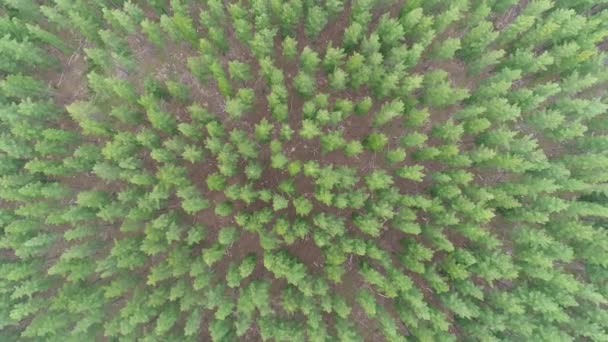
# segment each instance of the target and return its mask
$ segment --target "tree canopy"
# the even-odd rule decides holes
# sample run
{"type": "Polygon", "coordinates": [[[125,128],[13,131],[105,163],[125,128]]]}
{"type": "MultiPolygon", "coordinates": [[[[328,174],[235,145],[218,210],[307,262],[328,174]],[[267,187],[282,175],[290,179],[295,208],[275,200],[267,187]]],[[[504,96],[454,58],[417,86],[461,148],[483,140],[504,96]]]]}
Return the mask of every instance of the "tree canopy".
{"type": "Polygon", "coordinates": [[[602,1],[585,0],[315,1],[126,0],[122,1],[0,0],[0,341],[385,341],[606,341],[608,337],[607,285],[608,273],[608,136],[607,67],[608,11],[602,1]]]}

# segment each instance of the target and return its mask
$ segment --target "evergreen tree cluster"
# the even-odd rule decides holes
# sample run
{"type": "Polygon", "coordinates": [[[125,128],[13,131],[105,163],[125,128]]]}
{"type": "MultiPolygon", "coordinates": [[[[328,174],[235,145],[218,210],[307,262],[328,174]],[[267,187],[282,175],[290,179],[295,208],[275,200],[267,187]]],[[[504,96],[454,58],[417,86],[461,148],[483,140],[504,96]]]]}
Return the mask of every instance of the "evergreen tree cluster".
{"type": "Polygon", "coordinates": [[[608,10],[601,0],[407,0],[227,0],[2,0],[0,26],[0,340],[7,341],[435,341],[608,341],[608,67],[608,10]]]}

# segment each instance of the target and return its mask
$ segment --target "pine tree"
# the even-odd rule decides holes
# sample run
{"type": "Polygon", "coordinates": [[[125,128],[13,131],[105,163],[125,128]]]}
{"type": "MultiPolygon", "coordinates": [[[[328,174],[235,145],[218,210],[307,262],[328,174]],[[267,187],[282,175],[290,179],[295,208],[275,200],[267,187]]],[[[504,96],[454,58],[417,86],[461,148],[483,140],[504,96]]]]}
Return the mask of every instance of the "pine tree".
{"type": "Polygon", "coordinates": [[[141,22],[141,30],[155,46],[161,47],[163,44],[162,33],[161,28],[159,24],[150,20],[147,18],[141,22]]]}
{"type": "Polygon", "coordinates": [[[288,37],[285,37],[282,43],[282,53],[285,58],[289,59],[293,59],[296,57],[297,53],[297,41],[293,38],[290,36],[286,36],[288,37]]]}
{"type": "Polygon", "coordinates": [[[398,117],[404,110],[404,106],[403,102],[398,100],[394,100],[394,101],[384,104],[380,109],[374,118],[373,124],[375,128],[386,124],[396,117],[398,117]]]}
{"type": "Polygon", "coordinates": [[[10,74],[0,82],[0,88],[5,96],[10,97],[14,97],[20,99],[30,98],[35,99],[48,95],[49,91],[44,83],[31,77],[20,74],[10,74]]]}
{"type": "Polygon", "coordinates": [[[162,310],[157,319],[154,331],[157,336],[161,336],[168,332],[178,319],[179,315],[179,310],[176,305],[172,305],[162,310]]]}
{"type": "Polygon", "coordinates": [[[187,102],[189,98],[190,89],[188,85],[179,82],[173,81],[166,81],[167,90],[171,96],[183,102],[187,102]]]}
{"type": "Polygon", "coordinates": [[[488,21],[481,21],[464,36],[462,40],[462,48],[459,52],[459,56],[468,61],[481,56],[488,45],[497,38],[498,32],[494,32],[492,23],[488,21]]]}
{"type": "Polygon", "coordinates": [[[312,204],[309,200],[304,197],[299,197],[293,200],[293,204],[295,208],[296,214],[300,216],[306,216],[311,212],[313,208],[312,204]]]}
{"type": "Polygon", "coordinates": [[[305,46],[300,55],[300,69],[305,73],[310,74],[314,74],[320,62],[319,56],[316,52],[307,46],[305,46]]]}
{"type": "Polygon", "coordinates": [[[270,140],[270,136],[271,132],[274,127],[271,123],[269,123],[264,117],[259,123],[255,125],[255,130],[254,135],[256,139],[262,142],[264,142],[270,140]]]}
{"type": "Polygon", "coordinates": [[[352,87],[357,88],[365,84],[369,81],[370,77],[371,71],[370,67],[365,63],[365,57],[357,52],[354,52],[348,59],[345,65],[345,69],[350,77],[351,82],[350,83],[352,87]]]}
{"type": "Polygon", "coordinates": [[[341,131],[332,131],[321,135],[320,139],[321,145],[321,149],[323,153],[326,153],[340,149],[345,145],[345,141],[343,137],[342,138],[343,132],[341,131]]]}
{"type": "Polygon", "coordinates": [[[334,48],[331,43],[328,43],[322,64],[326,72],[330,72],[341,66],[343,64],[346,57],[345,51],[341,48],[334,48]]]}
{"type": "Polygon", "coordinates": [[[344,152],[347,157],[353,157],[358,155],[362,153],[363,151],[363,146],[360,142],[356,140],[352,140],[345,143],[344,148],[344,152]]]}
{"type": "Polygon", "coordinates": [[[81,127],[85,135],[109,135],[111,130],[110,126],[102,116],[99,109],[93,104],[89,102],[75,102],[65,107],[70,115],[81,127]]]}
{"type": "Polygon", "coordinates": [[[414,242],[406,240],[402,240],[401,243],[405,252],[401,256],[401,260],[407,268],[413,272],[418,273],[425,273],[425,262],[429,261],[433,256],[433,252],[432,250],[414,242]]]}
{"type": "Polygon", "coordinates": [[[388,163],[393,164],[399,163],[405,160],[406,154],[405,150],[401,148],[397,148],[397,149],[390,150],[386,152],[385,158],[388,163]]]}
{"type": "Polygon", "coordinates": [[[253,38],[250,42],[251,49],[256,57],[260,59],[264,57],[271,56],[273,52],[273,39],[276,34],[276,30],[270,30],[266,28],[255,33],[253,38]]]}
{"type": "Polygon", "coordinates": [[[384,147],[388,142],[388,138],[382,133],[373,132],[366,137],[363,142],[363,145],[368,149],[375,152],[379,151],[384,148],[384,147]]]}
{"type": "Polygon", "coordinates": [[[309,9],[306,18],[305,27],[305,31],[308,37],[313,37],[317,36],[320,31],[324,28],[328,21],[328,15],[322,7],[316,5],[309,9]]]}
{"type": "Polygon", "coordinates": [[[299,132],[299,135],[306,139],[310,140],[311,139],[321,134],[321,132],[317,125],[312,120],[304,119],[302,122],[302,128],[299,132]]]}
{"type": "Polygon", "coordinates": [[[442,70],[436,70],[425,75],[423,86],[425,90],[424,99],[425,103],[434,107],[442,107],[456,103],[468,97],[468,90],[457,88],[455,89],[451,87],[449,82],[448,73],[442,70]]]}
{"type": "Polygon", "coordinates": [[[207,187],[211,190],[218,191],[222,191],[225,189],[226,185],[226,181],[225,177],[218,173],[213,173],[208,176],[206,181],[207,183],[207,187]]]}
{"type": "Polygon", "coordinates": [[[293,78],[293,84],[298,93],[303,96],[307,98],[311,97],[315,90],[316,84],[315,80],[311,75],[301,71],[293,78]]]}
{"type": "Polygon", "coordinates": [[[367,186],[373,191],[382,189],[386,189],[394,183],[391,176],[383,170],[376,170],[364,178],[367,186]]]}
{"type": "Polygon", "coordinates": [[[432,51],[433,57],[440,60],[448,60],[453,58],[457,51],[460,50],[460,38],[448,38],[442,42],[434,47],[432,51]]]}
{"type": "Polygon", "coordinates": [[[369,97],[365,97],[356,104],[354,110],[355,114],[359,115],[363,115],[369,112],[373,104],[372,99],[369,97]]]}
{"type": "Polygon", "coordinates": [[[341,91],[345,89],[347,85],[348,80],[348,76],[345,71],[339,68],[336,68],[329,76],[329,84],[332,89],[336,91],[341,91]]]}
{"type": "Polygon", "coordinates": [[[20,68],[28,68],[37,65],[43,66],[51,64],[53,62],[53,58],[44,53],[42,50],[32,43],[26,40],[22,41],[18,41],[9,34],[5,34],[0,40],[0,46],[3,53],[0,57],[0,70],[10,73],[14,73],[20,70],[20,68]]]}
{"type": "Polygon", "coordinates": [[[488,67],[494,65],[498,64],[505,54],[505,50],[493,50],[487,53],[486,53],[481,57],[470,65],[467,71],[472,74],[476,74],[482,71],[488,67]]]}
{"type": "Polygon", "coordinates": [[[249,81],[253,79],[253,77],[251,73],[250,68],[248,64],[237,61],[229,61],[229,72],[232,79],[240,81],[249,81]]]}

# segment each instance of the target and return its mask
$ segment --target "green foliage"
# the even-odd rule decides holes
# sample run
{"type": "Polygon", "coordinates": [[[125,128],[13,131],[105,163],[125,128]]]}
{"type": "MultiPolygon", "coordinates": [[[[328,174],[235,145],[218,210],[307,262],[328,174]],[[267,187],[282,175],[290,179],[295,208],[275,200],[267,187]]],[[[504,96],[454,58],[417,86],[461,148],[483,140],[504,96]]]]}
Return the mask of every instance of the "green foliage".
{"type": "Polygon", "coordinates": [[[147,95],[140,98],[139,102],[146,110],[146,115],[152,126],[156,129],[162,131],[166,133],[171,133],[175,131],[177,127],[177,123],[174,117],[169,113],[161,110],[156,101],[158,101],[151,96],[147,95]]]}
{"type": "Polygon", "coordinates": [[[346,72],[339,68],[338,68],[333,71],[333,73],[329,75],[329,84],[332,89],[336,91],[340,91],[345,89],[347,85],[348,80],[348,76],[346,72]]]}
{"type": "Polygon", "coordinates": [[[255,129],[254,134],[256,139],[262,142],[264,142],[270,140],[270,134],[274,126],[264,118],[259,123],[255,125],[255,129]]]}
{"type": "Polygon", "coordinates": [[[488,21],[481,21],[471,28],[463,38],[461,42],[462,43],[462,47],[458,55],[467,61],[471,61],[475,58],[479,58],[489,44],[498,36],[498,32],[494,32],[492,22],[488,21]]]}
{"type": "Polygon", "coordinates": [[[215,214],[219,215],[217,216],[225,217],[231,214],[233,209],[233,204],[227,200],[216,205],[215,210],[215,214]]]}
{"type": "Polygon", "coordinates": [[[364,340],[597,341],[606,340],[606,245],[608,157],[605,51],[608,16],[601,3],[583,0],[409,1],[206,1],[200,6],[191,1],[66,1],[4,0],[0,20],[0,259],[0,341],[49,340],[233,341],[254,339],[278,341],[360,341],[364,340]]]}
{"type": "Polygon", "coordinates": [[[294,130],[287,124],[285,124],[281,127],[280,132],[280,138],[283,140],[288,141],[292,139],[294,132],[294,130]]]}
{"type": "Polygon", "coordinates": [[[454,57],[455,53],[461,48],[461,42],[459,38],[449,38],[436,45],[432,52],[434,57],[440,60],[448,60],[454,57]]]}
{"type": "Polygon", "coordinates": [[[287,58],[288,59],[293,59],[296,57],[297,53],[297,41],[293,38],[289,36],[286,36],[282,43],[282,50],[283,56],[287,58]]]}
{"type": "Polygon", "coordinates": [[[328,21],[328,16],[326,12],[322,7],[315,5],[309,11],[306,19],[305,26],[305,30],[306,34],[310,37],[314,37],[324,28],[328,21]]]}
{"type": "Polygon", "coordinates": [[[232,79],[242,81],[249,81],[253,79],[250,68],[248,64],[237,61],[229,61],[229,71],[232,79]]]}
{"type": "Polygon", "coordinates": [[[99,113],[99,108],[89,102],[75,102],[65,107],[70,115],[80,126],[84,134],[89,135],[109,135],[110,131],[110,126],[99,113]]]}
{"type": "Polygon", "coordinates": [[[448,73],[442,70],[436,70],[425,75],[423,86],[425,90],[424,99],[425,103],[431,106],[438,107],[442,107],[456,103],[468,97],[468,93],[465,89],[453,88],[451,86],[448,77],[448,73]]]}
{"type": "Polygon", "coordinates": [[[238,90],[235,98],[228,98],[226,102],[225,111],[234,119],[241,119],[244,113],[251,110],[255,96],[253,90],[249,88],[242,88],[238,90]]]}
{"type": "Polygon", "coordinates": [[[321,132],[320,128],[316,125],[314,121],[306,119],[302,121],[302,127],[299,131],[300,136],[304,138],[309,140],[321,134],[321,132]]]}
{"type": "Polygon", "coordinates": [[[355,113],[358,115],[363,115],[369,112],[372,106],[372,99],[369,97],[365,97],[357,103],[354,109],[355,113]]]}
{"type": "Polygon", "coordinates": [[[347,157],[353,157],[363,152],[363,146],[359,141],[353,140],[346,142],[346,143],[344,147],[344,152],[347,157]]]}
{"type": "Polygon", "coordinates": [[[397,148],[397,149],[390,150],[386,152],[386,154],[385,159],[391,164],[395,164],[401,162],[405,160],[406,154],[405,150],[401,148],[397,148]]]}
{"type": "Polygon", "coordinates": [[[368,149],[375,152],[382,150],[384,147],[388,142],[388,137],[382,133],[373,132],[366,137],[363,142],[363,145],[368,149]]]}
{"type": "Polygon", "coordinates": [[[0,39],[0,47],[3,52],[3,57],[0,61],[0,70],[10,73],[15,73],[23,68],[24,69],[30,68],[37,65],[43,66],[48,65],[54,61],[54,59],[46,54],[45,54],[43,50],[27,40],[19,41],[7,33],[0,39]]]}
{"type": "Polygon", "coordinates": [[[0,82],[0,88],[3,92],[3,96],[23,99],[28,98],[39,98],[47,95],[49,91],[44,83],[30,76],[19,74],[10,74],[0,82]]]}
{"type": "Polygon", "coordinates": [[[251,180],[256,180],[260,178],[262,174],[263,170],[262,166],[259,163],[255,162],[251,162],[246,166],[245,171],[246,177],[251,180]]]}
{"type": "Polygon", "coordinates": [[[189,97],[190,89],[187,85],[179,82],[171,81],[167,81],[166,83],[167,89],[170,95],[180,101],[184,102],[188,101],[189,97]]]}
{"type": "Polygon", "coordinates": [[[333,131],[325,134],[321,135],[320,139],[322,152],[325,153],[340,149],[345,145],[345,141],[342,135],[344,134],[340,131],[333,131]]]}
{"type": "Polygon", "coordinates": [[[383,170],[376,170],[364,178],[367,186],[373,191],[382,189],[386,189],[393,184],[392,177],[383,170]]]}
{"type": "Polygon", "coordinates": [[[374,127],[379,127],[388,123],[393,119],[401,114],[404,110],[404,103],[398,100],[395,100],[382,106],[374,118],[373,123],[374,127]]]}
{"type": "Polygon", "coordinates": [[[317,68],[320,62],[320,60],[317,53],[313,50],[307,46],[305,46],[300,55],[300,69],[305,73],[309,74],[313,74],[317,68]]]}
{"type": "Polygon", "coordinates": [[[187,336],[194,336],[199,332],[200,328],[200,323],[202,316],[201,310],[193,310],[188,316],[188,317],[184,326],[184,335],[187,336]]]}
{"type": "Polygon", "coordinates": [[[273,205],[273,210],[276,211],[287,208],[289,203],[288,200],[283,197],[283,196],[275,194],[273,197],[272,201],[273,205]]]}
{"type": "Polygon", "coordinates": [[[208,189],[210,190],[221,191],[225,189],[226,185],[226,180],[224,176],[218,173],[213,173],[213,174],[208,175],[206,180],[208,189]]]}
{"type": "Polygon", "coordinates": [[[251,49],[254,54],[257,58],[262,58],[273,54],[273,39],[276,34],[276,30],[263,29],[256,32],[253,38],[250,42],[251,49]]]}
{"type": "Polygon", "coordinates": [[[340,48],[336,48],[332,46],[331,41],[327,47],[323,60],[323,66],[326,71],[330,72],[343,64],[346,56],[344,49],[340,48]]]}
{"type": "Polygon", "coordinates": [[[293,80],[293,85],[299,94],[305,97],[311,97],[314,93],[316,84],[315,80],[313,76],[304,72],[300,71],[293,80]]]}
{"type": "Polygon", "coordinates": [[[299,197],[293,200],[293,204],[295,208],[296,214],[300,216],[306,216],[312,211],[313,207],[311,201],[303,197],[299,197]]]}

